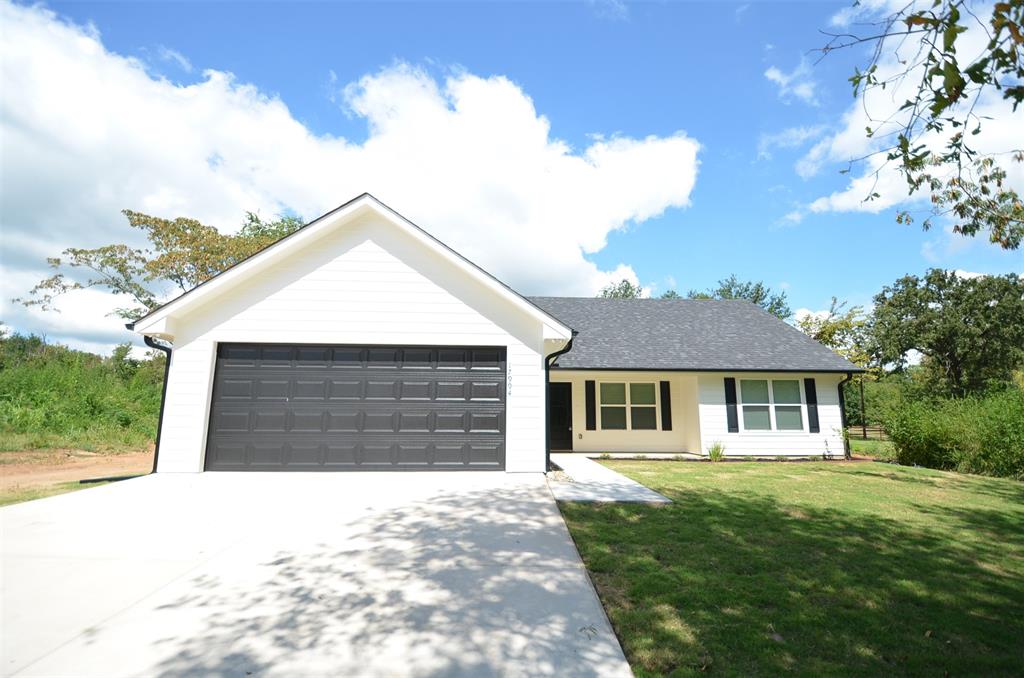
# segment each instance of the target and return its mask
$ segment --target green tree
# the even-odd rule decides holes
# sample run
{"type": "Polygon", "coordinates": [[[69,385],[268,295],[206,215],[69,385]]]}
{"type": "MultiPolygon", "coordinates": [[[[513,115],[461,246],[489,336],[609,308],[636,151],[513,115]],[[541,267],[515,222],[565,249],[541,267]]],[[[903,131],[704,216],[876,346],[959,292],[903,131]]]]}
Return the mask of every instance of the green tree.
{"type": "MultiPolygon", "coordinates": [[[[983,94],[994,91],[1015,110],[1024,99],[1024,1],[994,2],[979,15],[967,0],[935,0],[929,3],[909,2],[876,22],[861,22],[852,33],[830,33],[831,41],[820,50],[824,56],[837,49],[872,47],[865,67],[856,69],[850,81],[870,121],[865,131],[868,137],[881,143],[876,153],[885,154],[885,164],[894,163],[912,193],[920,189],[931,191],[932,215],[952,218],[954,231],[969,236],[986,232],[990,241],[1006,249],[1018,249],[1024,237],[1024,206],[1017,192],[1005,184],[1006,171],[995,162],[1001,156],[1020,163],[1024,158],[1020,145],[982,150],[972,142],[988,119],[974,111],[983,94]],[[981,54],[960,55],[957,47],[965,47],[962,37],[970,25],[988,37],[981,54]],[[875,110],[878,101],[884,101],[885,110],[875,110]],[[897,111],[891,110],[890,101],[900,106],[897,111]],[[873,98],[875,91],[886,95],[873,98]]],[[[901,224],[913,221],[909,211],[897,213],[901,224]]],[[[927,230],[931,225],[930,217],[921,224],[927,230]]],[[[873,189],[866,199],[880,197],[873,189]]],[[[1018,145],[1024,137],[1017,134],[1018,145]]]]}
{"type": "Polygon", "coordinates": [[[287,216],[268,222],[249,212],[241,229],[236,234],[223,234],[214,227],[189,218],[164,219],[125,209],[124,214],[130,226],[143,231],[149,244],[148,248],[136,248],[123,244],[113,244],[91,249],[71,248],[64,250],[62,256],[48,259],[48,263],[56,272],[33,287],[26,298],[13,300],[27,305],[52,310],[57,297],[75,290],[97,287],[130,300],[131,305],[117,309],[116,314],[126,319],[135,319],[157,307],[162,293],[170,286],[187,291],[301,227],[303,223],[297,217],[287,216]]]}
{"type": "Polygon", "coordinates": [[[872,355],[878,363],[900,370],[907,368],[909,351],[918,351],[922,356],[922,367],[937,393],[957,397],[984,392],[990,385],[1012,383],[1014,370],[1024,366],[1024,280],[1015,274],[964,278],[951,271],[932,269],[922,278],[906,275],[874,297],[875,309],[867,327],[872,355]]]}
{"type": "Polygon", "coordinates": [[[597,296],[601,298],[626,299],[639,299],[642,295],[642,288],[626,279],[623,279],[618,282],[609,284],[600,290],[597,296]]]}
{"type": "Polygon", "coordinates": [[[682,298],[680,294],[674,290],[668,290],[661,295],[660,299],[678,299],[682,298]]]}
{"type": "Polygon", "coordinates": [[[792,315],[785,292],[775,293],[760,281],[740,281],[734,273],[728,278],[719,281],[717,287],[708,289],[704,291],[690,290],[687,296],[692,299],[743,299],[751,302],[759,306],[766,311],[784,320],[792,315]]]}
{"type": "Polygon", "coordinates": [[[835,351],[860,367],[868,367],[870,356],[865,346],[864,331],[868,322],[861,307],[855,306],[847,309],[847,302],[840,302],[833,296],[827,314],[819,316],[808,314],[796,320],[796,327],[813,339],[835,351]]]}

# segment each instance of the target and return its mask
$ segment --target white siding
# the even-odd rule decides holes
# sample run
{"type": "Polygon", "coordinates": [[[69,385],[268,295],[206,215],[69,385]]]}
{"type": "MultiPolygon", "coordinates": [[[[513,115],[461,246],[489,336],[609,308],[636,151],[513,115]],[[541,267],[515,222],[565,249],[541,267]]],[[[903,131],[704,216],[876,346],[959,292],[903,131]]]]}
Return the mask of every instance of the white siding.
{"type": "Polygon", "coordinates": [[[635,452],[639,453],[670,452],[700,452],[700,444],[697,399],[697,378],[693,374],[678,372],[640,372],[551,370],[550,382],[572,382],[572,402],[573,450],[580,452],[635,452]],[[659,381],[669,381],[672,413],[672,431],[662,431],[660,400],[657,414],[658,430],[644,430],[640,431],[620,430],[605,431],[600,429],[600,405],[597,405],[597,430],[586,431],[585,383],[588,379],[599,382],[654,382],[656,388],[659,381]]]}
{"type": "Polygon", "coordinates": [[[448,258],[427,250],[394,224],[373,215],[339,229],[245,283],[217,294],[176,322],[158,471],[193,472],[202,470],[217,342],[250,342],[506,346],[510,388],[506,417],[506,469],[511,472],[544,472],[544,418],[543,323],[514,306],[508,299],[472,280],[448,258]]]}
{"type": "MultiPolygon", "coordinates": [[[[844,452],[838,384],[845,376],[840,374],[806,373],[753,374],[749,373],[701,373],[698,378],[698,391],[702,448],[704,452],[717,441],[725,445],[725,455],[789,456],[823,455],[842,456],[844,452]],[[813,377],[816,381],[820,434],[795,431],[767,431],[730,433],[728,429],[724,377],[736,377],[739,391],[739,380],[745,378],[800,379],[803,392],[803,378],[813,377]]],[[[807,429],[806,401],[802,394],[803,403],[804,428],[807,429]]]]}

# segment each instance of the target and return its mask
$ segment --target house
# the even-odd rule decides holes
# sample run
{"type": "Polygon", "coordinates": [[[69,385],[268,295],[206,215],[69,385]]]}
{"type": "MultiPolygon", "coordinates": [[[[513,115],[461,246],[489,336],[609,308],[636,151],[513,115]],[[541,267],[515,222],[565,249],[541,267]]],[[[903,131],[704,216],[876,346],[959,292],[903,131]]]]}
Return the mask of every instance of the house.
{"type": "Polygon", "coordinates": [[[725,445],[726,455],[843,455],[840,382],[858,368],[748,302],[726,301],[525,298],[366,193],[327,214],[129,325],[152,345],[171,345],[157,448],[159,472],[237,471],[490,470],[542,472],[551,448],[582,451],[703,452],[716,441],[725,445]]]}

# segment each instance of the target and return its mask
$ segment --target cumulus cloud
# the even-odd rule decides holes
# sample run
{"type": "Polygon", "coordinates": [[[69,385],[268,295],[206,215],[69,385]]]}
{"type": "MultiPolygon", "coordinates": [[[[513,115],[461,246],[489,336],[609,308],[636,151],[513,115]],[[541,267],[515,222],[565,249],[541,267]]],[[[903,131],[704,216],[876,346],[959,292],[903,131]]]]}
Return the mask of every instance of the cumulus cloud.
{"type": "MultiPolygon", "coordinates": [[[[340,112],[364,121],[369,133],[362,143],[310,131],[291,114],[285,102],[222,71],[205,70],[199,83],[180,85],[150,74],[143,63],[107,50],[95,30],[67,22],[49,10],[3,3],[0,12],[6,30],[0,47],[2,166],[0,220],[3,230],[2,277],[19,271],[18,284],[26,286],[47,273],[41,259],[66,247],[136,241],[118,212],[124,207],[165,216],[191,216],[227,230],[238,226],[246,209],[270,215],[289,209],[309,219],[362,192],[369,191],[523,293],[592,294],[612,279],[638,279],[626,262],[604,271],[586,257],[604,248],[609,234],[687,205],[697,176],[699,143],[684,133],[638,138],[596,136],[586,147],[577,149],[551,135],[550,124],[520,85],[505,77],[453,72],[439,78],[413,65],[397,63],[337,89],[340,112]]],[[[64,327],[77,327],[78,320],[117,329],[119,321],[76,308],[62,319],[64,327]]],[[[21,313],[7,305],[3,314],[21,313]]],[[[26,290],[4,290],[6,297],[26,290]]]]}
{"type": "MultiPolygon", "coordinates": [[[[797,163],[796,172],[805,178],[816,175],[825,167],[846,168],[851,161],[856,161],[846,186],[838,191],[819,197],[805,207],[811,212],[878,212],[894,207],[926,201],[927,193],[909,194],[904,180],[879,151],[892,143],[892,133],[900,128],[906,119],[906,113],[898,110],[905,101],[913,97],[921,73],[915,70],[907,77],[890,84],[887,88],[870,90],[866,100],[853,102],[844,113],[835,132],[821,139],[797,163]],[[875,130],[874,138],[867,138],[865,127],[875,130]],[[865,198],[875,191],[881,196],[871,201],[865,198]]],[[[1019,146],[1020,130],[1024,128],[1024,107],[1015,112],[999,93],[989,89],[976,105],[973,112],[982,119],[982,132],[971,139],[972,148],[983,153],[1002,152],[1019,146]]],[[[887,80],[906,69],[906,60],[918,51],[919,43],[910,35],[905,39],[892,39],[878,65],[877,78],[887,80]]],[[[843,28],[854,22],[868,22],[901,8],[905,3],[892,0],[872,0],[836,14],[831,22],[843,28]]],[[[973,21],[964,21],[969,28],[959,39],[957,45],[958,56],[963,63],[968,63],[985,48],[988,38],[983,28],[973,21]]],[[[1008,183],[1018,190],[1024,190],[1024,167],[1019,163],[1007,163],[1008,183]]],[[[937,149],[946,137],[933,133],[922,137],[920,142],[937,149]]],[[[984,16],[986,9],[977,9],[978,16],[984,16]]]]}
{"type": "Polygon", "coordinates": [[[801,58],[800,62],[796,68],[787,73],[775,66],[768,68],[763,76],[777,85],[780,98],[787,103],[795,99],[816,107],[819,103],[816,92],[817,84],[812,77],[811,65],[807,62],[806,58],[801,58]]]}

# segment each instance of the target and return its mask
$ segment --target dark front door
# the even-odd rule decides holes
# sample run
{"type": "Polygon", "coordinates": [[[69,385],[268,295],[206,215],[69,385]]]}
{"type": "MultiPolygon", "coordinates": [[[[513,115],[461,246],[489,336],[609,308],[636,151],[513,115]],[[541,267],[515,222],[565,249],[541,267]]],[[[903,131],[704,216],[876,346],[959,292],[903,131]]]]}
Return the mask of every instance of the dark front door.
{"type": "Polygon", "coordinates": [[[548,392],[549,422],[549,442],[551,450],[572,450],[572,385],[568,383],[550,383],[548,392]]]}
{"type": "Polygon", "coordinates": [[[502,470],[505,464],[506,356],[505,347],[282,345],[223,344],[218,347],[205,467],[209,471],[283,471],[502,470]]]}

